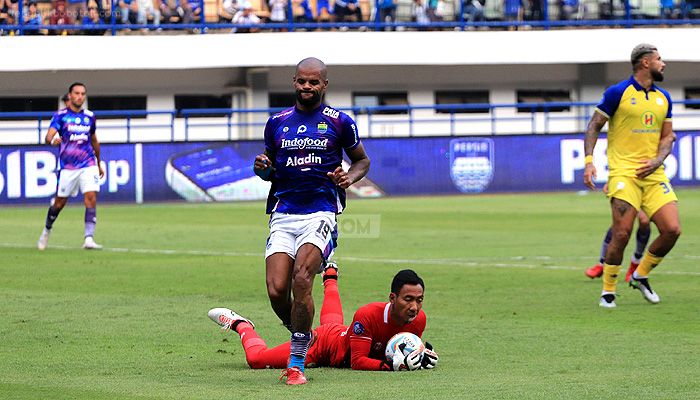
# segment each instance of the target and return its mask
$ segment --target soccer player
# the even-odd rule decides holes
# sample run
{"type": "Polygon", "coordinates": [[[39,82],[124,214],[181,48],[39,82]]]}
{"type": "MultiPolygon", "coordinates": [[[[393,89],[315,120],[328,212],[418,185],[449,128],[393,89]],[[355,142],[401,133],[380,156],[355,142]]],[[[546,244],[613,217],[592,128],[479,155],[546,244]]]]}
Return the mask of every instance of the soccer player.
{"type": "MultiPolygon", "coordinates": [[[[429,344],[423,352],[415,351],[407,355],[396,352],[391,363],[385,359],[384,349],[391,338],[399,332],[409,332],[421,337],[426,325],[426,316],[422,309],[424,288],[422,279],[412,270],[400,270],[392,280],[389,302],[370,303],[357,310],[351,328],[343,324],[343,315],[337,283],[338,273],[337,264],[329,262],[323,272],[324,298],[320,316],[321,325],[313,331],[313,340],[306,359],[306,367],[322,367],[351,368],[357,370],[382,370],[386,371],[415,370],[420,368],[431,369],[437,365],[438,357],[429,344]]],[[[285,368],[289,353],[290,341],[270,349],[256,333],[252,322],[227,308],[215,308],[209,311],[208,316],[225,330],[231,329],[239,333],[248,364],[252,369],[273,368],[285,368]]],[[[282,377],[287,377],[287,384],[302,384],[307,382],[302,374],[295,374],[297,367],[284,370],[282,377]]]]}
{"type": "Polygon", "coordinates": [[[254,171],[261,178],[272,182],[266,213],[270,214],[270,232],[265,251],[267,292],[273,309],[284,325],[292,332],[289,368],[294,368],[303,377],[305,358],[311,339],[311,326],[314,314],[312,287],[315,274],[319,272],[323,262],[329,258],[335,246],[336,218],[345,208],[345,189],[365,176],[369,170],[370,161],[359,138],[355,122],[348,115],[322,103],[328,83],[326,65],[317,58],[305,58],[297,66],[293,81],[296,97],[296,105],[274,115],[268,120],[264,131],[265,151],[255,157],[254,171]],[[341,168],[344,151],[352,164],[347,172],[341,168]]]}
{"type": "Polygon", "coordinates": [[[639,290],[647,301],[654,304],[660,301],[659,295],[650,287],[648,276],[651,271],[673,247],[681,232],[676,196],[664,171],[663,162],[671,151],[675,136],[672,127],[672,102],[669,94],[654,83],[663,81],[665,65],[655,47],[648,44],[640,44],[633,49],[631,55],[633,74],[630,78],[608,88],[589,122],[584,140],[585,158],[584,183],[590,190],[595,190],[596,169],[593,163],[593,151],[601,128],[609,121],[607,155],[609,168],[608,191],[613,219],[611,240],[606,253],[603,274],[603,288],[600,301],[600,307],[615,308],[616,286],[624,251],[630,237],[635,218],[640,210],[644,211],[659,229],[659,235],[651,244],[630,279],[629,286],[639,290]]]}
{"type": "Polygon", "coordinates": [[[69,196],[77,195],[79,188],[84,197],[85,211],[84,249],[99,249],[103,247],[96,243],[93,238],[96,224],[96,211],[97,193],[100,187],[99,178],[105,175],[100,163],[100,145],[96,135],[95,115],[90,111],[82,108],[86,97],[86,88],[84,84],[76,82],[69,86],[67,107],[58,111],[53,115],[50,126],[45,138],[45,142],[54,146],[60,146],[57,193],[48,210],[44,228],[39,238],[37,246],[39,250],[44,250],[47,246],[52,227],[61,210],[65,207],[69,196]]]}
{"type": "MultiPolygon", "coordinates": [[[[636,233],[636,246],[631,258],[631,261],[624,280],[629,283],[631,276],[638,266],[643,255],[649,240],[651,232],[650,221],[648,217],[644,212],[640,210],[637,217],[638,221],[638,227],[636,233]]],[[[602,243],[601,248],[599,262],[585,271],[585,275],[592,279],[598,278],[602,276],[603,272],[606,252],[612,237],[612,227],[610,227],[607,232],[602,243]]]]}

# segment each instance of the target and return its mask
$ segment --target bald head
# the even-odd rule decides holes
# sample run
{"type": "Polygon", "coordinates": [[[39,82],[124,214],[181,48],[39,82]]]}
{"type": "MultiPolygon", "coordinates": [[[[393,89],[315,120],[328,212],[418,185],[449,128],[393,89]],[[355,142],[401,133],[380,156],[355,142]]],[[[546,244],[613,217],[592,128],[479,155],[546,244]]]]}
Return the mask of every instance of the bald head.
{"type": "Polygon", "coordinates": [[[323,80],[327,79],[327,71],[325,63],[319,59],[312,57],[301,60],[297,65],[296,71],[298,76],[300,71],[318,72],[323,80]]]}

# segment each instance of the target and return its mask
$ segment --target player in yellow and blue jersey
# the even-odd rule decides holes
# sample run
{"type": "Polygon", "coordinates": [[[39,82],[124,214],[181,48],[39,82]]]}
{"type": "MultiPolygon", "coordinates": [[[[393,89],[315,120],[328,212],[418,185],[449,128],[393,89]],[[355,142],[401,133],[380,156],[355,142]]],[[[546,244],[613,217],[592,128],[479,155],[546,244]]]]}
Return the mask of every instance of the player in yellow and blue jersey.
{"type": "Polygon", "coordinates": [[[595,191],[596,168],[593,163],[593,151],[602,127],[609,121],[607,151],[609,174],[607,195],[610,199],[613,223],[611,240],[606,253],[603,274],[603,289],[599,305],[606,308],[615,308],[616,286],[625,247],[629,240],[634,222],[638,212],[642,209],[658,227],[659,235],[650,245],[632,276],[629,283],[631,287],[640,290],[646,300],[655,304],[661,300],[648,281],[648,274],[674,246],[681,232],[676,196],[664,171],[663,161],[670,154],[675,137],[672,127],[672,103],[669,93],[653,83],[663,81],[665,65],[654,45],[640,44],[633,49],[631,56],[633,74],[630,78],[608,88],[589,122],[584,140],[585,156],[584,184],[595,191]]]}

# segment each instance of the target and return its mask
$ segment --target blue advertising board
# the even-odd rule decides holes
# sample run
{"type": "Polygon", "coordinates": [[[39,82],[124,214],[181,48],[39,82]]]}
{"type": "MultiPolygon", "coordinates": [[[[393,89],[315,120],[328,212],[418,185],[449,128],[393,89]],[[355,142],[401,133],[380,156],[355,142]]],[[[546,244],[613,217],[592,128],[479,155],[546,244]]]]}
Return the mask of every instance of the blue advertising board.
{"type": "MultiPolygon", "coordinates": [[[[355,190],[354,195],[415,195],[507,192],[568,191],[583,190],[582,175],[584,164],[583,139],[581,135],[525,135],[519,136],[391,138],[364,139],[363,143],[372,162],[364,190],[355,190]]],[[[264,147],[262,141],[238,142],[219,142],[102,144],[101,151],[105,175],[101,182],[100,201],[137,202],[183,200],[191,201],[227,201],[264,199],[270,186],[252,173],[252,160],[264,147]]],[[[48,203],[56,189],[56,149],[48,146],[0,146],[0,204],[48,203]]],[[[700,132],[681,132],[671,154],[666,160],[666,172],[674,186],[700,185],[700,132]]],[[[595,149],[594,160],[601,186],[607,179],[606,139],[601,136],[595,149]]]]}

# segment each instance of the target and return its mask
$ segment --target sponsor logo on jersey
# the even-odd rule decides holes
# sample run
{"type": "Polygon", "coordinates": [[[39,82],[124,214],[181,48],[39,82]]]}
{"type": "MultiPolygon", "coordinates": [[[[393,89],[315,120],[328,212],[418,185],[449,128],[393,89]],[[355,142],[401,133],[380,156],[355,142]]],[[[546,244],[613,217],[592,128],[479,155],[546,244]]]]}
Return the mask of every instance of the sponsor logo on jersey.
{"type": "Polygon", "coordinates": [[[74,141],[87,141],[88,139],[88,135],[84,133],[77,134],[73,133],[75,134],[71,134],[69,138],[69,141],[73,142],[74,141]]]}
{"type": "Polygon", "coordinates": [[[328,125],[324,122],[320,122],[317,126],[318,133],[322,133],[320,134],[326,133],[328,129],[328,125]]]}
{"type": "Polygon", "coordinates": [[[298,128],[296,133],[299,134],[304,133],[308,130],[307,129],[306,125],[300,125],[298,128]]]}
{"type": "Polygon", "coordinates": [[[363,325],[359,322],[355,322],[353,325],[353,333],[357,335],[359,335],[363,333],[365,329],[364,329],[363,325]]]}
{"type": "Polygon", "coordinates": [[[329,107],[325,107],[323,111],[322,112],[323,115],[333,118],[338,118],[339,116],[339,111],[333,109],[329,107]]]}
{"type": "Polygon", "coordinates": [[[305,137],[306,138],[283,139],[281,145],[282,149],[318,149],[323,150],[327,149],[329,138],[321,139],[316,139],[305,137]]]}
{"type": "Polygon", "coordinates": [[[290,110],[277,114],[272,117],[273,120],[279,118],[283,117],[292,113],[293,111],[293,109],[290,109],[290,110]]]}
{"type": "Polygon", "coordinates": [[[67,125],[66,128],[67,131],[73,133],[86,133],[90,131],[90,126],[80,125],[67,125]]]}
{"type": "Polygon", "coordinates": [[[286,166],[298,166],[314,164],[322,164],[322,159],[320,156],[316,156],[314,152],[304,157],[288,157],[287,159],[286,166]]]}

